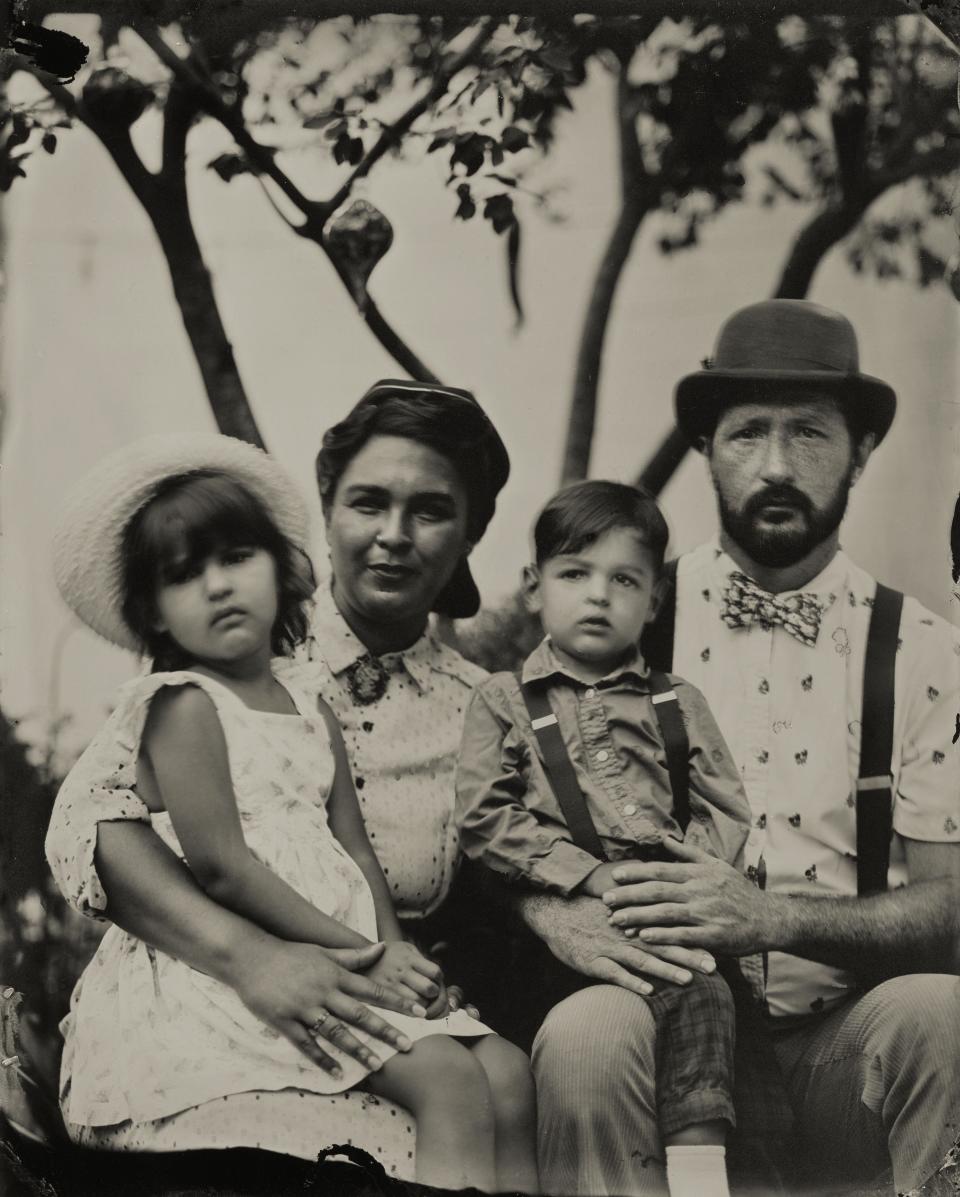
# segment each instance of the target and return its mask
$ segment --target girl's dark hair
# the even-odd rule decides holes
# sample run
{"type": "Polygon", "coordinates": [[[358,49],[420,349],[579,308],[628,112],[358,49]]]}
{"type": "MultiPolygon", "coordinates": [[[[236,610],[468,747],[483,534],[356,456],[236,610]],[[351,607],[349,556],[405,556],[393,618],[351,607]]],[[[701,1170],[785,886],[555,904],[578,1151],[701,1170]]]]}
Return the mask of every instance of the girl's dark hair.
{"type": "Polygon", "coordinates": [[[124,598],[122,615],[146,653],[153,658],[156,672],[184,668],[190,658],[167,633],[157,631],[156,589],[177,572],[200,563],[213,552],[240,546],[263,548],[272,555],[277,570],[278,610],[270,641],[273,654],[287,654],[307,637],[308,619],[305,605],[316,586],[309,557],[280,532],[261,500],[236,479],[219,471],[203,470],[168,478],[158,487],[150,501],[134,515],[124,530],[122,545],[124,598]]]}
{"type": "Polygon", "coordinates": [[[621,528],[627,528],[637,533],[659,569],[663,562],[670,533],[655,499],[644,489],[609,481],[588,481],[573,485],[561,491],[550,500],[537,519],[533,533],[537,565],[541,565],[550,558],[565,554],[575,554],[592,544],[606,532],[621,528]]]}

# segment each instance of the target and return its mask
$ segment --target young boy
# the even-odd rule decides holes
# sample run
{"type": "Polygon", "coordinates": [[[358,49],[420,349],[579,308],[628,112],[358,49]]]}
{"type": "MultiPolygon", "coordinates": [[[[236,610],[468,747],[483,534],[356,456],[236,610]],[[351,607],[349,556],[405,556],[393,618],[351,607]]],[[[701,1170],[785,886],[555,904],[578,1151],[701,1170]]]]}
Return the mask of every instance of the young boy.
{"type": "MultiPolygon", "coordinates": [[[[565,895],[589,895],[598,900],[616,885],[612,869],[621,860],[665,858],[664,835],[685,836],[675,814],[665,746],[648,672],[638,648],[641,632],[656,610],[658,581],[669,533],[655,501],[642,491],[613,482],[591,481],[562,490],[541,512],[534,529],[536,564],[524,567],[523,586],[528,609],[540,614],[547,637],[525,661],[519,676],[499,672],[480,685],[468,709],[457,779],[457,815],[464,852],[508,878],[565,895]],[[576,844],[557,797],[558,769],[545,769],[535,727],[555,723],[595,833],[593,853],[576,844]],[[546,714],[532,718],[524,692],[546,696],[546,714]]],[[[728,1193],[723,1156],[726,1131],[734,1122],[731,1094],[734,1026],[732,999],[721,977],[696,975],[688,987],[664,985],[647,999],[657,1020],[658,1118],[667,1153],[668,1183],[672,1197],[724,1197],[728,1193]]],[[[689,841],[732,864],[738,860],[748,833],[749,810],[737,769],[701,694],[672,674],[668,680],[679,706],[689,749],[689,841]]]]}

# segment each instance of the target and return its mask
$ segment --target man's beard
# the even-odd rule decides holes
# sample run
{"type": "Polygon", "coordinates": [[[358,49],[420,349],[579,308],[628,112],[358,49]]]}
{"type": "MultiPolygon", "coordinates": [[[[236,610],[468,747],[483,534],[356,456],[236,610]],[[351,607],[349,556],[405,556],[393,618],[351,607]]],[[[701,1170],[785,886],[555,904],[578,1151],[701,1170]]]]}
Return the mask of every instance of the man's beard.
{"type": "Polygon", "coordinates": [[[742,510],[735,510],[728,505],[718,489],[717,496],[721,526],[728,536],[757,564],[770,568],[787,568],[802,560],[836,531],[846,511],[853,474],[853,465],[841,480],[833,497],[825,508],[816,511],[806,495],[789,485],[769,486],[749,499],[742,510]],[[798,515],[788,524],[759,523],[759,514],[763,508],[774,504],[783,504],[794,508],[798,515]]]}

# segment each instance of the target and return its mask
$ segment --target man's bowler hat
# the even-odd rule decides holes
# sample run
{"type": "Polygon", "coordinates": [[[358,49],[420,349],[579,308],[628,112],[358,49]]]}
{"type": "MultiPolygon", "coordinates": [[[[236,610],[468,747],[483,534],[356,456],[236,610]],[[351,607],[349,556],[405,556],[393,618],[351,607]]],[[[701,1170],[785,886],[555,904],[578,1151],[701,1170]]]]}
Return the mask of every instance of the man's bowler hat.
{"type": "Polygon", "coordinates": [[[676,415],[680,428],[694,447],[701,447],[701,438],[711,435],[721,412],[732,403],[781,401],[806,395],[829,395],[855,414],[858,428],[874,433],[878,445],[890,428],[896,409],[896,396],[891,386],[878,379],[860,372],[857,338],[851,323],[842,314],[809,301],[777,299],[756,303],[734,313],[720,329],[713,358],[704,363],[704,369],[680,379],[675,392],[676,415]]]}

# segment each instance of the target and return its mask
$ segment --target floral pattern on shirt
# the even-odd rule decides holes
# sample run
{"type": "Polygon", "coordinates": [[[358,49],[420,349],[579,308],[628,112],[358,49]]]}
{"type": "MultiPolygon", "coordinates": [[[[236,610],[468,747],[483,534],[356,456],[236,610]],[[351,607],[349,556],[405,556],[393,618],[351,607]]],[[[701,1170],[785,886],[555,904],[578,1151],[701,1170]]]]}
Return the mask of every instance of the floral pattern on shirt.
{"type": "MultiPolygon", "coordinates": [[[[778,627],[728,628],[720,617],[720,597],[736,564],[713,542],[682,557],[678,565],[674,668],[702,690],[739,765],[755,820],[746,849],[747,869],[764,870],[766,889],[780,893],[856,895],[855,787],[859,764],[864,655],[876,581],[840,552],[802,591],[815,594],[824,607],[816,646],[805,645],[778,627]]],[[[889,886],[893,888],[907,881],[903,838],[935,842],[960,842],[960,751],[953,739],[960,702],[960,632],[908,597],[904,604],[896,672],[893,771],[895,793],[889,886]]],[[[769,957],[765,997],[774,1015],[807,1013],[816,1000],[827,1006],[855,988],[856,979],[844,971],[774,952],[769,957]]]]}

